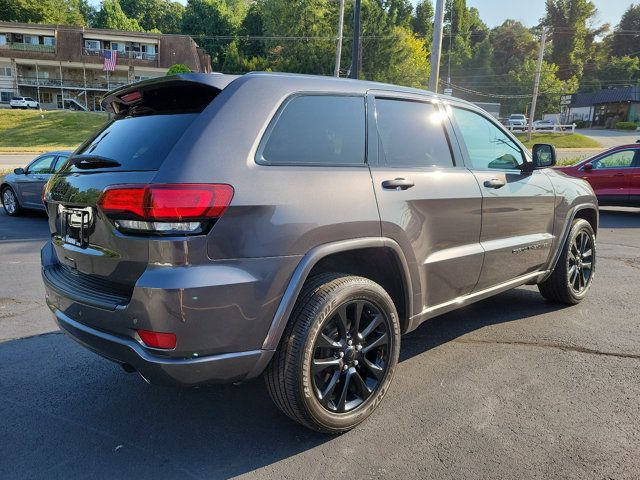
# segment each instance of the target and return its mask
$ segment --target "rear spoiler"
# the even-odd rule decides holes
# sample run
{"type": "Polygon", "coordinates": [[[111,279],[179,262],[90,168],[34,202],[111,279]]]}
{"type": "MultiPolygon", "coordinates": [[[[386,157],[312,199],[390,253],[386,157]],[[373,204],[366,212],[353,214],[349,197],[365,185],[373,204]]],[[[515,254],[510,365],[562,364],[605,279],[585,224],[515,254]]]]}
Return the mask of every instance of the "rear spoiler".
{"type": "Polygon", "coordinates": [[[116,114],[116,117],[122,117],[139,112],[184,111],[201,111],[221,91],[240,76],[236,75],[191,73],[193,74],[181,74],[155,78],[126,85],[112,90],[106,94],[101,103],[102,107],[107,111],[116,114]]]}

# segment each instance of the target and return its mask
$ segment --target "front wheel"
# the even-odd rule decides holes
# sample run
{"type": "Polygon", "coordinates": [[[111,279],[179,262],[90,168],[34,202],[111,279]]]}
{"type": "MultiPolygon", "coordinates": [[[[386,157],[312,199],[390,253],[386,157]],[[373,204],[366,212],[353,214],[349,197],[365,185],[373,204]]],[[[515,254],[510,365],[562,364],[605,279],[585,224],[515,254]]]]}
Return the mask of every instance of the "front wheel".
{"type": "Polygon", "coordinates": [[[367,278],[332,273],[316,276],[309,280],[301,292],[289,323],[273,359],[265,373],[265,381],[271,397],[278,407],[292,419],[314,430],[326,433],[340,433],[351,429],[366,419],[380,403],[390,384],[398,359],[400,343],[400,331],[398,317],[393,301],[382,287],[367,278]]]}
{"type": "Polygon", "coordinates": [[[538,285],[540,293],[551,302],[573,305],[582,301],[590,288],[594,278],[596,262],[596,242],[595,233],[590,223],[583,219],[575,219],[559,259],[550,277],[538,285]]]}
{"type": "Polygon", "coordinates": [[[5,212],[10,216],[16,216],[20,214],[21,208],[16,196],[12,188],[7,186],[2,191],[2,202],[5,212]]]}

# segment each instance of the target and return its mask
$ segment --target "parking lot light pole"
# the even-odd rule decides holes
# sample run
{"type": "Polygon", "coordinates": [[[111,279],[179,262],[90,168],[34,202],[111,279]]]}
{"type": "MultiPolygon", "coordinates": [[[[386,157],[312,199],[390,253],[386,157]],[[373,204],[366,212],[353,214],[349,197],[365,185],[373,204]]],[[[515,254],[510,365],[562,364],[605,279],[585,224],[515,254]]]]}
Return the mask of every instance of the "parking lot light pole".
{"type": "Polygon", "coordinates": [[[361,7],[361,0],[355,0],[354,20],[353,35],[352,60],[350,75],[350,78],[358,79],[359,75],[360,39],[360,29],[361,7]]]}

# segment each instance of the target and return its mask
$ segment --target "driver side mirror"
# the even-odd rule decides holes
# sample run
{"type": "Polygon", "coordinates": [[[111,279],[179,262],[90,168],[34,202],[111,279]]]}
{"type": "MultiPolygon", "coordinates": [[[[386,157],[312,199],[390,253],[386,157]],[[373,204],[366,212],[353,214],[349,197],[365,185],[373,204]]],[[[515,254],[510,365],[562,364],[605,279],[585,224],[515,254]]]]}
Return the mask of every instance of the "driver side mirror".
{"type": "Polygon", "coordinates": [[[15,168],[14,170],[14,174],[18,175],[22,175],[26,173],[24,168],[15,168]]]}
{"type": "Polygon", "coordinates": [[[589,163],[586,163],[583,167],[584,171],[589,171],[593,170],[593,165],[590,161],[589,163]]]}
{"type": "Polygon", "coordinates": [[[534,169],[544,168],[548,168],[556,165],[556,151],[554,146],[550,144],[535,144],[532,149],[533,165],[534,169]]]}

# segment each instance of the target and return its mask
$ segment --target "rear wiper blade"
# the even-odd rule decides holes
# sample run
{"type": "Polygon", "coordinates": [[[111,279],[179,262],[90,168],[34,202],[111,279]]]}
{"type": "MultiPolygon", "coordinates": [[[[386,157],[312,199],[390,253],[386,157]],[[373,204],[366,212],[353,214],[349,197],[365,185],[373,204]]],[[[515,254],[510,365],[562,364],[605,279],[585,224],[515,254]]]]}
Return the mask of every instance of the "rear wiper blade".
{"type": "Polygon", "coordinates": [[[68,163],[74,165],[78,168],[85,169],[97,168],[110,167],[117,167],[122,165],[115,160],[105,157],[97,155],[90,155],[80,154],[72,156],[68,159],[68,163]]]}

